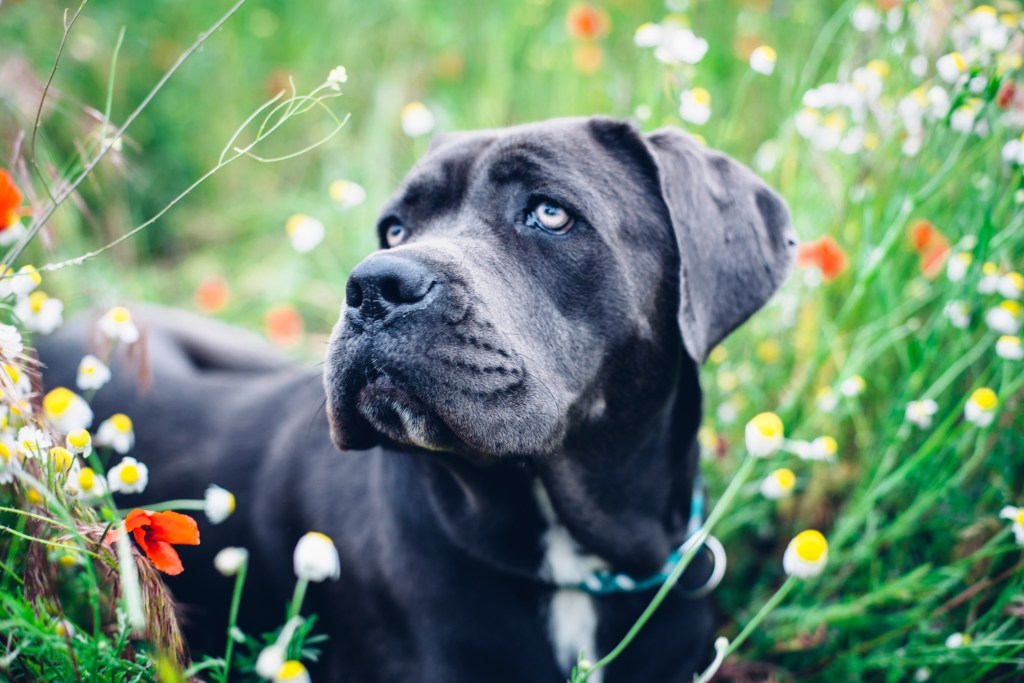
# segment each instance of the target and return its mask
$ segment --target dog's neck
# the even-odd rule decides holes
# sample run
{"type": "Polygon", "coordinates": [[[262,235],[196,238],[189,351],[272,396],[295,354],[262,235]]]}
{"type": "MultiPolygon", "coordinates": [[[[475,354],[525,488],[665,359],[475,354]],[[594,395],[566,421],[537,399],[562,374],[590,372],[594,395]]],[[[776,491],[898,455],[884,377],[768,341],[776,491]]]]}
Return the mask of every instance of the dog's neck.
{"type": "Polygon", "coordinates": [[[518,460],[485,467],[435,455],[419,458],[428,494],[441,525],[454,544],[484,563],[511,573],[533,577],[543,574],[544,537],[555,527],[570,538],[581,554],[595,555],[615,570],[642,577],[659,571],[672,550],[684,540],[697,468],[696,434],[702,413],[695,366],[688,361],[680,371],[680,380],[646,422],[631,429],[622,425],[607,425],[605,429],[591,429],[570,440],[570,446],[559,456],[518,460]]]}

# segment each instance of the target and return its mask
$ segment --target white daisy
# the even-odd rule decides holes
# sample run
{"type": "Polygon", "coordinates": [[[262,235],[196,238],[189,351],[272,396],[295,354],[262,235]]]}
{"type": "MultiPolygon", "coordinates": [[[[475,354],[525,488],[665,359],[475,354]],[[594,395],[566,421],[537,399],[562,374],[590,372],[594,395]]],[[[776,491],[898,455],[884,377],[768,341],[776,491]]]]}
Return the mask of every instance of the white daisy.
{"type": "Polygon", "coordinates": [[[325,228],[322,222],[310,216],[303,214],[295,214],[287,219],[285,229],[293,248],[300,253],[307,253],[321,243],[325,235],[325,228]]]}
{"type": "Polygon", "coordinates": [[[95,442],[97,446],[108,446],[120,454],[125,454],[133,448],[135,439],[133,424],[130,418],[122,413],[117,413],[101,423],[96,433],[95,442]]]}
{"type": "Polygon", "coordinates": [[[76,382],[77,387],[83,391],[97,390],[106,384],[111,378],[111,372],[108,366],[94,355],[88,354],[82,358],[78,367],[76,382]]]}
{"type": "Polygon", "coordinates": [[[300,539],[295,548],[293,556],[294,570],[298,578],[309,581],[320,582],[328,578],[336,579],[340,578],[340,561],[337,549],[330,537],[318,532],[308,532],[300,539]]]}
{"type": "Polygon", "coordinates": [[[933,400],[929,399],[910,401],[906,406],[905,415],[905,420],[923,429],[927,429],[931,427],[934,415],[938,412],[938,404],[933,400]]]}
{"type": "Polygon", "coordinates": [[[80,396],[64,387],[58,387],[45,394],[42,403],[44,417],[60,432],[65,433],[90,427],[93,420],[93,413],[87,402],[80,396]]]}
{"type": "Polygon", "coordinates": [[[828,545],[826,539],[818,530],[805,530],[792,539],[788,545],[783,558],[783,568],[787,575],[803,579],[810,578],[817,576],[824,570],[828,559],[828,545]]]}
{"type": "Polygon", "coordinates": [[[58,299],[50,297],[45,293],[37,290],[33,292],[27,297],[20,299],[14,312],[28,330],[45,335],[50,334],[62,324],[64,306],[63,302],[58,299]]]}
{"type": "Polygon", "coordinates": [[[142,493],[148,484],[148,468],[145,464],[138,462],[134,457],[124,457],[120,463],[112,468],[107,474],[107,480],[110,491],[116,493],[142,493]]]}
{"type": "Polygon", "coordinates": [[[132,318],[131,312],[125,306],[116,306],[107,311],[100,319],[98,323],[99,329],[108,339],[126,344],[133,344],[139,339],[139,331],[132,318]]]}
{"type": "Polygon", "coordinates": [[[229,517],[235,511],[235,496],[227,490],[215,485],[211,485],[205,490],[204,511],[211,523],[215,524],[219,524],[229,517]]]}

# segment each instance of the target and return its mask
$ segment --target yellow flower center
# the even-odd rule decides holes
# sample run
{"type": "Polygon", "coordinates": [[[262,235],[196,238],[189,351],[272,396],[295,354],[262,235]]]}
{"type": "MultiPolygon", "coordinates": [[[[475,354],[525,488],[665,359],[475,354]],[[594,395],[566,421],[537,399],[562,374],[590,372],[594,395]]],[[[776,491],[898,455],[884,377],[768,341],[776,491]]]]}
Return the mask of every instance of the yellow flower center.
{"type": "Polygon", "coordinates": [[[982,271],[983,275],[993,275],[998,274],[999,270],[997,265],[992,262],[987,262],[983,264],[982,271]]]}
{"type": "Polygon", "coordinates": [[[793,541],[793,545],[794,551],[799,558],[808,562],[817,562],[824,556],[828,549],[828,545],[824,536],[818,530],[805,530],[796,536],[793,541]]]}
{"type": "Polygon", "coordinates": [[[60,416],[68,409],[76,395],[68,389],[63,387],[58,387],[49,392],[43,399],[43,408],[45,413],[49,416],[60,416]]]}
{"type": "Polygon", "coordinates": [[[18,271],[20,275],[28,275],[33,282],[37,287],[42,281],[42,277],[33,265],[26,265],[18,271]]]}
{"type": "Polygon", "coordinates": [[[970,253],[966,252],[961,252],[956,255],[956,258],[965,266],[969,266],[973,261],[973,257],[970,253]]]}
{"type": "Polygon", "coordinates": [[[781,347],[778,341],[774,339],[767,339],[758,344],[756,351],[757,357],[764,362],[770,364],[778,362],[781,357],[782,352],[781,347]]]}
{"type": "Polygon", "coordinates": [[[58,559],[58,563],[65,568],[69,568],[74,566],[78,563],[76,557],[72,554],[62,554],[58,559]]]}
{"type": "Polygon", "coordinates": [[[794,472],[788,468],[781,468],[774,471],[771,476],[775,479],[776,483],[784,490],[791,490],[795,485],[796,481],[796,477],[794,472]]]}
{"type": "Polygon", "coordinates": [[[235,497],[233,493],[228,493],[228,513],[234,513],[236,506],[236,501],[235,497]]]}
{"type": "Polygon", "coordinates": [[[890,73],[890,66],[883,60],[877,59],[869,62],[866,66],[866,68],[875,73],[882,78],[886,78],[890,73]]]}
{"type": "Polygon", "coordinates": [[[956,67],[960,72],[966,71],[966,64],[964,59],[961,53],[957,52],[952,52],[949,56],[956,67]]]}
{"type": "Polygon", "coordinates": [[[1020,290],[1024,290],[1024,275],[1018,272],[1010,272],[1005,276],[1012,284],[1016,289],[1020,290]]]}
{"type": "Polygon", "coordinates": [[[720,346],[716,346],[709,354],[709,360],[715,364],[720,364],[728,359],[728,353],[724,347],[720,346]]]}
{"type": "Polygon", "coordinates": [[[80,429],[72,432],[67,435],[67,441],[74,449],[84,449],[92,441],[89,432],[84,429],[80,429]]]}
{"type": "Polygon", "coordinates": [[[984,411],[990,411],[998,405],[998,399],[996,393],[990,388],[985,387],[975,390],[969,399],[984,411]]]}
{"type": "Polygon", "coordinates": [[[73,461],[73,456],[68,450],[59,446],[50,448],[50,457],[55,467],[62,471],[64,471],[70,468],[73,461]]]}
{"type": "Polygon", "coordinates": [[[709,105],[711,101],[711,97],[709,91],[704,88],[699,87],[693,89],[691,92],[691,96],[694,103],[701,105],[709,105]]]}
{"type": "Polygon", "coordinates": [[[1005,300],[1000,305],[1000,307],[1007,311],[1015,318],[1019,318],[1024,311],[1024,307],[1019,302],[1011,300],[1005,300]]]}
{"type": "Polygon", "coordinates": [[[45,302],[49,299],[48,295],[40,291],[34,291],[28,298],[30,308],[36,314],[40,313],[45,302]]]}
{"type": "Polygon", "coordinates": [[[985,14],[993,16],[996,16],[997,12],[992,6],[986,5],[980,5],[973,10],[972,10],[971,14],[982,15],[980,14],[985,14]]]}
{"type": "Polygon", "coordinates": [[[12,381],[13,383],[17,384],[19,380],[21,375],[20,371],[17,367],[10,365],[4,364],[4,369],[12,381]]]}
{"type": "Polygon", "coordinates": [[[759,434],[766,438],[776,438],[782,436],[783,432],[783,424],[780,418],[774,413],[769,412],[765,412],[759,414],[752,418],[751,422],[759,434]]]}
{"type": "Polygon", "coordinates": [[[1016,346],[1021,346],[1021,341],[1020,337],[1007,335],[1004,335],[999,337],[997,341],[1004,344],[1010,344],[1016,346]]]}
{"type": "Polygon", "coordinates": [[[844,116],[837,112],[830,112],[825,118],[823,123],[827,127],[837,131],[841,131],[845,130],[846,124],[846,120],[844,116]]]}
{"type": "Polygon", "coordinates": [[[309,216],[302,214],[295,214],[287,219],[285,228],[288,235],[292,236],[301,228],[302,224],[309,220],[309,216]]]}
{"type": "Polygon", "coordinates": [[[766,45],[761,45],[758,49],[763,57],[767,60],[773,63],[777,62],[777,54],[775,50],[771,47],[766,45]]]}
{"type": "Polygon", "coordinates": [[[4,464],[10,463],[11,458],[11,452],[8,446],[0,441],[0,460],[3,460],[4,464]]]}
{"type": "Polygon", "coordinates": [[[306,534],[307,537],[312,537],[324,541],[333,545],[333,540],[328,536],[320,532],[315,532],[311,531],[306,534]]]}
{"type": "Polygon", "coordinates": [[[84,491],[88,491],[92,489],[95,483],[95,473],[90,467],[84,467],[79,471],[78,480],[79,486],[84,491]]]}
{"type": "Polygon", "coordinates": [[[110,318],[116,323],[123,324],[131,321],[131,314],[129,310],[122,306],[118,306],[110,309],[109,314],[110,318]]]}
{"type": "Polygon", "coordinates": [[[43,503],[43,497],[38,491],[33,488],[29,488],[26,494],[26,498],[29,503],[35,505],[39,505],[43,503]]]}
{"type": "Polygon", "coordinates": [[[838,450],[838,445],[836,439],[828,434],[819,438],[818,440],[822,448],[827,454],[832,455],[836,454],[838,450]]]}
{"type": "Polygon", "coordinates": [[[120,477],[123,482],[130,485],[136,483],[139,478],[139,471],[137,466],[133,464],[124,465],[121,470],[120,477]]]}
{"type": "Polygon", "coordinates": [[[126,415],[122,413],[119,413],[114,415],[109,419],[116,431],[123,433],[127,433],[131,431],[133,426],[130,418],[126,415]]]}
{"type": "Polygon", "coordinates": [[[302,663],[295,660],[289,660],[282,665],[277,674],[277,679],[282,680],[288,680],[298,678],[305,674],[306,669],[302,663]]]}

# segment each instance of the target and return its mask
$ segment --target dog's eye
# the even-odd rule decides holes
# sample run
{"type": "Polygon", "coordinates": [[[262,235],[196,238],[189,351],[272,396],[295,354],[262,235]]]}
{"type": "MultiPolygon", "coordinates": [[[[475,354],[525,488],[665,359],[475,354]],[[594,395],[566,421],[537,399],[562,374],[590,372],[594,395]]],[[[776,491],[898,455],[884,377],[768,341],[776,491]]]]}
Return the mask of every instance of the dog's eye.
{"type": "Polygon", "coordinates": [[[394,247],[402,243],[407,238],[407,230],[401,223],[394,223],[385,230],[385,238],[386,242],[389,247],[394,247]]]}
{"type": "Polygon", "coordinates": [[[542,201],[535,206],[527,216],[527,226],[536,227],[555,234],[564,234],[572,227],[574,220],[567,210],[555,203],[548,201],[542,201]]]}

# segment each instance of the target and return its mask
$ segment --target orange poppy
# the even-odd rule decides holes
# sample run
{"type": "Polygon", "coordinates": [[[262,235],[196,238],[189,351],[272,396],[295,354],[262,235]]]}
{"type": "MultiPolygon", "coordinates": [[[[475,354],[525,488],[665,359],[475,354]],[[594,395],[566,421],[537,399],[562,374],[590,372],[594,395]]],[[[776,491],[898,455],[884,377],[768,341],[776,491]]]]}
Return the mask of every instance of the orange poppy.
{"type": "Polygon", "coordinates": [[[0,231],[4,230],[13,225],[17,222],[20,216],[19,211],[23,198],[21,193],[14,183],[9,173],[5,169],[0,169],[0,231]]]}
{"type": "Polygon", "coordinates": [[[816,267],[820,270],[825,281],[832,281],[846,269],[848,260],[844,251],[830,236],[824,236],[815,241],[802,243],[799,248],[797,258],[797,266],[803,268],[816,267]]]}
{"type": "Polygon", "coordinates": [[[606,34],[610,25],[610,19],[604,10],[589,4],[578,4],[570,8],[567,18],[567,29],[570,36],[577,39],[594,40],[606,34]]]}
{"type": "Polygon", "coordinates": [[[930,221],[922,219],[911,225],[909,231],[910,241],[915,252],[919,255],[921,272],[928,278],[932,278],[938,275],[941,270],[950,251],[950,244],[948,240],[930,221]]]}
{"type": "Polygon", "coordinates": [[[282,347],[288,348],[296,346],[300,342],[304,329],[303,320],[296,309],[288,305],[279,305],[269,309],[265,316],[265,325],[268,336],[272,342],[282,347]]]}
{"type": "Polygon", "coordinates": [[[209,275],[203,279],[197,288],[194,296],[196,305],[203,313],[216,313],[222,311],[227,305],[230,294],[228,284],[222,277],[215,275],[209,275]]]}
{"type": "MultiPolygon", "coordinates": [[[[197,545],[201,542],[197,524],[193,518],[173,511],[155,512],[134,508],[125,519],[125,531],[133,534],[136,541],[156,568],[170,575],[180,574],[184,569],[179,556],[172,545],[197,545]]],[[[120,531],[110,531],[103,541],[109,545],[119,537],[120,531]]]]}

